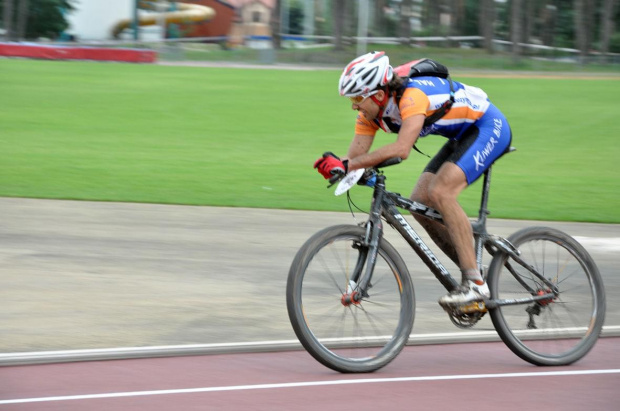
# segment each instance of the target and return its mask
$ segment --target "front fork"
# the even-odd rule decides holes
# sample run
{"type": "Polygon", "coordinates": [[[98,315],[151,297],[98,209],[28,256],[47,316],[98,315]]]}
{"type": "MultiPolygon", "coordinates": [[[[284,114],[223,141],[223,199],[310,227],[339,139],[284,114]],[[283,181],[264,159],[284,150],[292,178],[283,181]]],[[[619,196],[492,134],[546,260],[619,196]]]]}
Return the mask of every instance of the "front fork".
{"type": "Polygon", "coordinates": [[[381,206],[385,193],[385,177],[381,175],[377,178],[372,201],[370,215],[365,225],[366,232],[362,243],[353,246],[359,249],[359,256],[351,279],[357,286],[353,296],[353,300],[358,301],[363,297],[368,297],[367,289],[370,287],[372,275],[374,271],[379,251],[379,245],[383,235],[383,223],[381,217],[381,206]]]}

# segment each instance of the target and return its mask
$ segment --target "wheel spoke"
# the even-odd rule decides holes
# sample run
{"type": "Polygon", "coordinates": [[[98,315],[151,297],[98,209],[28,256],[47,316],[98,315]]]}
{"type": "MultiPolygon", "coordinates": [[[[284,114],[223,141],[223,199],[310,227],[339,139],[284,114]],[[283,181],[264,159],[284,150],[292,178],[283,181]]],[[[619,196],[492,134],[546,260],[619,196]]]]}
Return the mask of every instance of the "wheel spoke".
{"type": "Polygon", "coordinates": [[[298,337],[309,353],[326,366],[342,372],[364,372],[373,371],[389,363],[403,347],[411,330],[413,319],[414,295],[410,279],[404,263],[390,244],[382,239],[367,295],[358,301],[360,290],[350,287],[354,268],[361,267],[360,254],[368,251],[359,246],[365,232],[362,228],[354,226],[340,226],[330,232],[319,233],[309,240],[299,252],[302,257],[291,269],[287,286],[287,304],[292,325],[298,337]]]}
{"type": "MultiPolygon", "coordinates": [[[[590,256],[567,235],[557,230],[539,227],[520,230],[508,240],[522,251],[521,258],[558,289],[559,297],[542,300],[535,304],[526,306],[519,305],[503,306],[491,311],[492,320],[498,332],[506,344],[520,357],[535,364],[544,365],[559,365],[571,363],[584,356],[594,345],[602,327],[604,314],[604,295],[599,273],[590,256]]],[[[504,267],[506,255],[495,256],[489,270],[489,281],[494,298],[505,299],[518,298],[528,293],[517,279],[530,285],[540,296],[552,291],[534,275],[519,267],[516,277],[504,267]]]]}

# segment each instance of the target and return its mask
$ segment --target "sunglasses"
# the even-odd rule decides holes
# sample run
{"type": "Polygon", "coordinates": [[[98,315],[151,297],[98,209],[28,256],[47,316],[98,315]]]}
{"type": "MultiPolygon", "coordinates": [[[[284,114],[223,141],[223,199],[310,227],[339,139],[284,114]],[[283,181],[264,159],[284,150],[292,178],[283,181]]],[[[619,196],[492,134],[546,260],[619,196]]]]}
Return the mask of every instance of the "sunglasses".
{"type": "Polygon", "coordinates": [[[358,105],[362,103],[365,99],[377,93],[378,93],[379,90],[376,90],[370,93],[365,96],[357,96],[349,97],[349,98],[353,104],[358,105]]]}

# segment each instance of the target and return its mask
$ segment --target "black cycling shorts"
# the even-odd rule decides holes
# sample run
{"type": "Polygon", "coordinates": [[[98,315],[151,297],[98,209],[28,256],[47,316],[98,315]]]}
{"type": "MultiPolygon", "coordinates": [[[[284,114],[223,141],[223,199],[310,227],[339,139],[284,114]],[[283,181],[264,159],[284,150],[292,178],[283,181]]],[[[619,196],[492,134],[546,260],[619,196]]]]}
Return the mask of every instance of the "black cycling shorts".
{"type": "Polygon", "coordinates": [[[486,169],[509,149],[512,137],[511,131],[505,116],[495,107],[491,104],[486,113],[463,134],[458,140],[450,139],[428,163],[424,171],[436,174],[442,165],[446,162],[454,163],[462,169],[466,176],[468,185],[472,183],[480,177],[486,169]]]}

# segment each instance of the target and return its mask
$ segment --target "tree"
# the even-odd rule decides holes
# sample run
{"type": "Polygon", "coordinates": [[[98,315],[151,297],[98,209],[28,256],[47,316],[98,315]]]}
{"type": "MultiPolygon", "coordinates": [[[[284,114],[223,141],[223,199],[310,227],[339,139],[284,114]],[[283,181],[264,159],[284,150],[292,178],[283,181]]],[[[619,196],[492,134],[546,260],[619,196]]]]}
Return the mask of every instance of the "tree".
{"type": "Polygon", "coordinates": [[[556,29],[557,14],[557,6],[550,4],[546,4],[542,12],[542,31],[541,36],[543,44],[547,46],[555,46],[555,39],[554,37],[556,29]]]}
{"type": "Polygon", "coordinates": [[[343,41],[343,33],[345,10],[345,6],[344,1],[333,1],[332,4],[333,28],[334,44],[334,48],[336,51],[340,51],[344,50],[343,41]]]}
{"type": "Polygon", "coordinates": [[[551,44],[556,47],[562,47],[571,48],[575,46],[574,37],[575,39],[574,13],[573,8],[574,0],[553,0],[551,5],[550,3],[550,16],[552,19],[554,25],[551,44]]]}
{"type": "Polygon", "coordinates": [[[585,64],[587,56],[591,47],[592,42],[594,2],[593,0],[574,0],[574,15],[575,37],[575,41],[576,47],[579,51],[579,59],[581,64],[585,64]]]}
{"type": "Polygon", "coordinates": [[[13,30],[12,26],[13,18],[13,14],[14,0],[4,0],[3,7],[1,11],[3,14],[4,25],[5,35],[5,39],[9,41],[13,39],[13,30]]]}
{"type": "Polygon", "coordinates": [[[466,22],[466,4],[465,0],[450,0],[449,10],[450,16],[450,35],[462,35],[465,28],[466,22]]]}
{"type": "Polygon", "coordinates": [[[537,0],[524,0],[525,4],[524,11],[525,9],[524,20],[524,26],[523,41],[526,43],[530,43],[532,38],[534,37],[535,25],[535,13],[537,6],[542,3],[537,0]]]}
{"type": "Polygon", "coordinates": [[[412,0],[402,0],[400,12],[399,36],[401,39],[401,43],[405,45],[409,45],[411,41],[411,25],[410,21],[412,13],[412,0]]]}
{"type": "Polygon", "coordinates": [[[617,0],[603,0],[603,5],[601,17],[600,28],[600,50],[603,54],[607,54],[609,51],[610,40],[614,32],[615,27],[614,20],[615,11],[617,3],[617,0]]]}
{"type": "Polygon", "coordinates": [[[514,62],[518,62],[521,57],[521,47],[519,43],[522,41],[523,32],[522,7],[523,6],[522,1],[524,0],[512,0],[510,18],[510,29],[512,45],[512,50],[513,58],[514,62]]]}
{"type": "Polygon", "coordinates": [[[357,18],[358,14],[355,6],[358,2],[358,0],[339,0],[344,3],[345,7],[344,11],[343,24],[343,33],[345,37],[351,37],[355,36],[356,32],[356,28],[357,18]]]}
{"type": "Polygon", "coordinates": [[[29,0],[18,0],[17,20],[16,29],[16,35],[18,39],[25,38],[26,29],[27,25],[27,21],[29,13],[29,7],[28,9],[29,0]]]}
{"type": "Polygon", "coordinates": [[[57,38],[69,25],[65,18],[64,14],[73,10],[72,0],[4,0],[4,7],[0,10],[0,14],[4,23],[5,28],[8,32],[7,37],[26,39],[36,39],[41,37],[52,38],[57,38]],[[18,5],[18,7],[14,7],[14,2],[18,5]],[[15,26],[15,30],[11,29],[15,26]]]}
{"type": "Polygon", "coordinates": [[[274,49],[281,49],[281,35],[280,37],[281,29],[281,14],[282,6],[281,8],[282,0],[276,0],[275,5],[272,11],[271,26],[273,45],[274,49]]]}
{"type": "Polygon", "coordinates": [[[441,1],[437,0],[424,0],[423,13],[423,26],[432,33],[436,33],[440,23],[440,19],[441,1]]]}
{"type": "Polygon", "coordinates": [[[303,34],[304,30],[304,15],[303,4],[299,1],[293,1],[289,8],[289,32],[292,34],[303,34]]]}
{"type": "Polygon", "coordinates": [[[357,13],[355,13],[355,7],[356,0],[338,0],[336,1],[332,1],[333,23],[333,29],[335,40],[335,50],[344,50],[344,37],[351,37],[355,35],[355,23],[357,19],[357,13]]]}
{"type": "Polygon", "coordinates": [[[494,0],[480,0],[479,20],[480,36],[483,36],[483,48],[487,50],[489,53],[493,53],[493,45],[494,25],[496,17],[495,2],[494,0]]]}
{"type": "Polygon", "coordinates": [[[385,10],[388,5],[389,0],[374,0],[374,12],[372,16],[374,20],[374,31],[377,35],[381,37],[385,35],[385,29],[388,23],[387,20],[385,10]]]}

